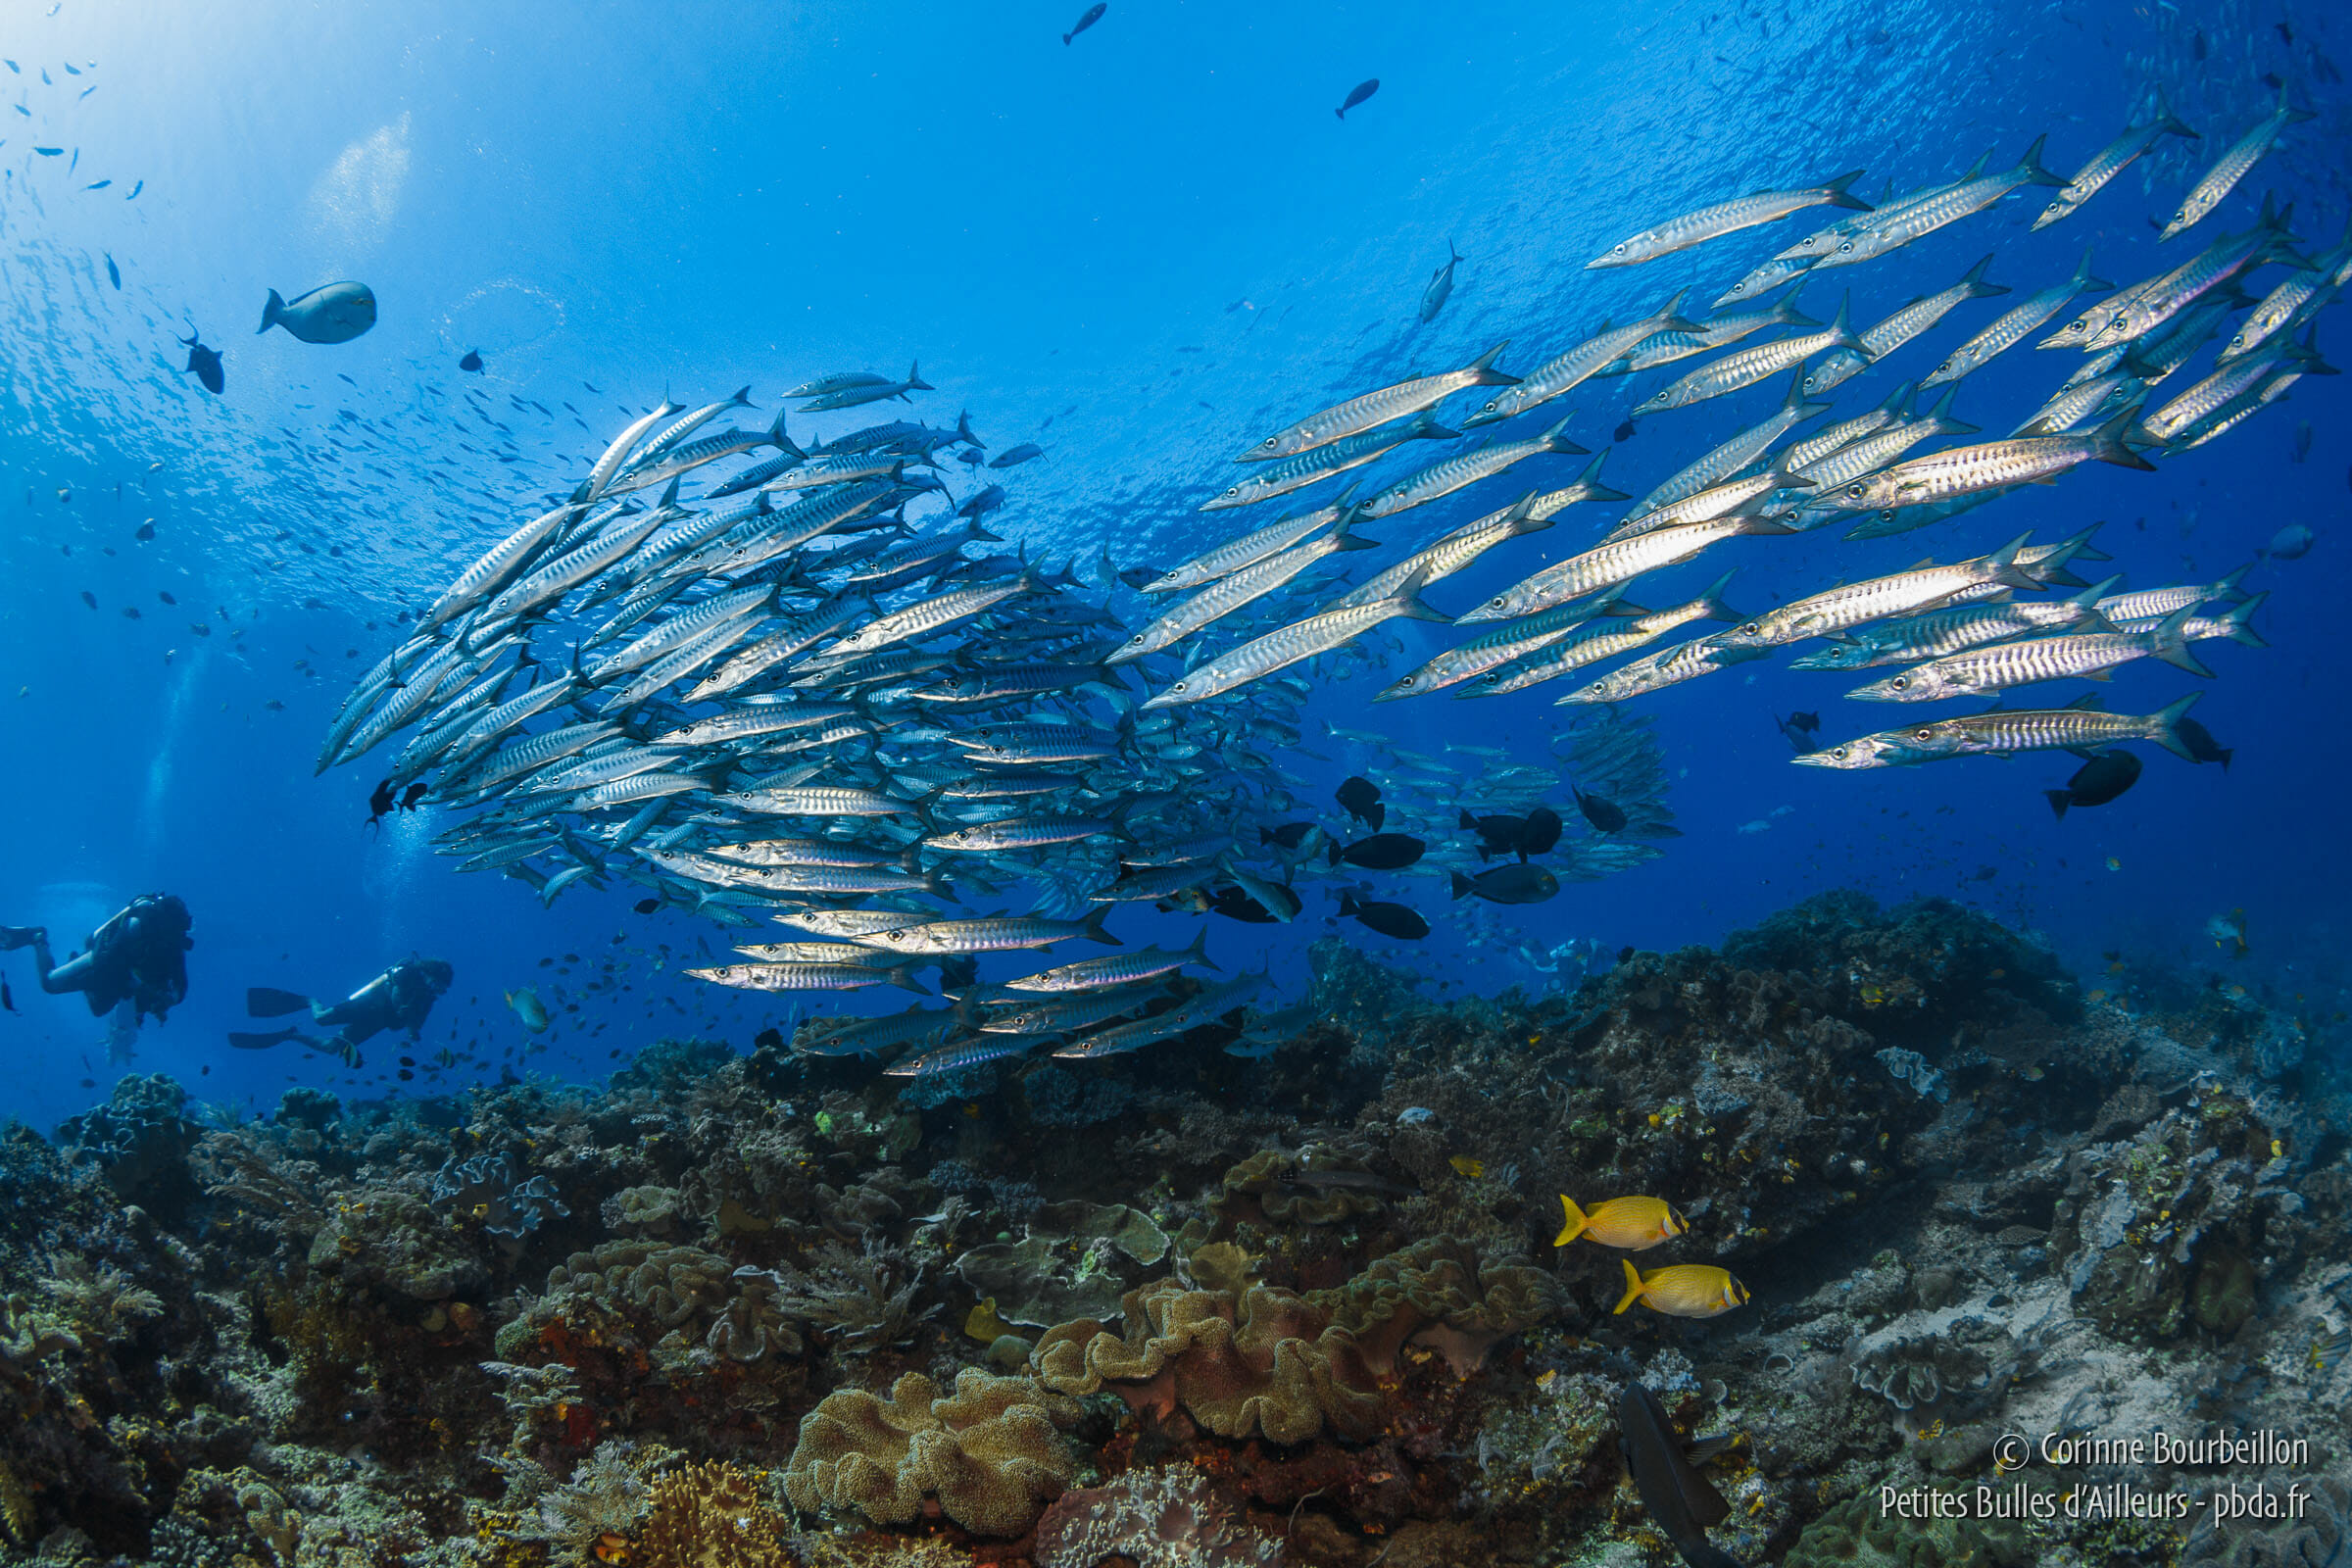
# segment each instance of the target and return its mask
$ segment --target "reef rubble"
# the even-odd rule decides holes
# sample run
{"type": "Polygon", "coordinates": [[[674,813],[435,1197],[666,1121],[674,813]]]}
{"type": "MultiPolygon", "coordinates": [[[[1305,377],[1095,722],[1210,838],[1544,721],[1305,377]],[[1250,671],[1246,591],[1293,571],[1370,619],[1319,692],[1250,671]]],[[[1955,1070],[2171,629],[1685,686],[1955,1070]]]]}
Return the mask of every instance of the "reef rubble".
{"type": "Polygon", "coordinates": [[[950,1086],[883,1078],[766,1043],[658,1042],[601,1089],[528,1080],[440,1100],[349,1103],[304,1089],[256,1121],[202,1106],[167,1078],[135,1077],[47,1138],[18,1125],[0,1146],[0,1563],[179,1568],[808,1568],[1660,1565],[1679,1560],[1622,1474],[1613,1399],[1639,1378],[1695,1439],[1732,1513],[1713,1538],[1744,1563],[2267,1564],[2352,1562],[2352,1171],[2344,1071],[2325,1026],[2222,988],[2088,995],[2034,942],[1955,904],[1815,898],[1711,950],[1634,955],[1569,992],[1437,1004],[1349,947],[1318,944],[1313,1023],[1269,1054],[1232,1056],[1214,1028],[1137,1059],[994,1066],[950,1086]],[[1714,1318],[1619,1309],[1626,1253],[1585,1238],[1554,1248],[1562,1196],[1662,1198],[1688,1226],[1636,1261],[1728,1268],[1749,1298],[1714,1318]],[[2011,1466],[2007,1434],[2115,1439],[2270,1434],[2271,1446],[2217,1466],[2160,1451],[2011,1466]],[[2303,1499],[2298,1516],[2219,1521],[2208,1498],[2266,1488],[2303,1499]],[[2194,1502],[2167,1518],[2079,1502],[2127,1493],[2194,1502]],[[1934,1503],[1983,1487],[2019,1500],[2011,1513],[1934,1503]]]}

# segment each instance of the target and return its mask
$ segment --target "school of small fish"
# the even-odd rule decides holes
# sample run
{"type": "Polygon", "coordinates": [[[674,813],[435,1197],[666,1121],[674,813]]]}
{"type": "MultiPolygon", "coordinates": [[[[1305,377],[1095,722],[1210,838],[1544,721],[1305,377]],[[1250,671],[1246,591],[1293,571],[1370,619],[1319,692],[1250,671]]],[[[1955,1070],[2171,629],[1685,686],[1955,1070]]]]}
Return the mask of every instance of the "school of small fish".
{"type": "MultiPolygon", "coordinates": [[[[2321,366],[2309,323],[2352,277],[2352,236],[2310,261],[2267,199],[2255,225],[2090,307],[2038,343],[2089,356],[2036,414],[1990,442],[1951,414],[1958,381],[2107,286],[2083,264],[1969,336],[1923,383],[1953,385],[1924,413],[1912,385],[1804,436],[1830,390],[1984,296],[1989,263],[1860,331],[1841,306],[1825,328],[1776,288],[1886,254],[2033,187],[2057,190],[2036,227],[2064,219],[2161,136],[2193,134],[2158,107],[2068,180],[2043,169],[2038,141],[2016,166],[1864,204],[1853,175],[1732,200],[1649,227],[1590,264],[1638,266],[1826,205],[1845,213],[1725,290],[1711,318],[1685,315],[1690,289],[1514,376],[1496,347],[1461,366],[1365,392],[1253,441],[1200,510],[1241,508],[1329,480],[1419,440],[1458,440],[1436,411],[1466,392],[1484,401],[1454,423],[1470,429],[1526,415],[1588,382],[1707,357],[1632,410],[1646,418],[1788,375],[1782,405],[1634,503],[1597,542],[1451,615],[1426,590],[1579,507],[1624,502],[1592,461],[1571,483],[1527,492],[1434,539],[1412,539],[1403,514],[1549,456],[1589,454],[1559,417],[1522,438],[1495,437],[1222,540],[1165,570],[1101,564],[1096,579],[985,548],[1003,485],[955,501],[937,460],[986,461],[971,424],[878,423],[806,449],[773,423],[703,433],[750,403],[750,389],[692,410],[664,403],[622,429],[568,496],[540,508],[462,573],[343,704],[318,759],[321,772],[411,731],[376,788],[477,812],[437,836],[442,852],[529,882],[550,903],[568,886],[628,880],[727,926],[788,928],[696,976],[766,993],[940,987],[952,1004],[804,1028],[795,1045],[817,1054],[899,1053],[892,1074],[940,1072],[1046,1050],[1072,1058],[1135,1051],[1244,1011],[1267,982],[1258,972],[1203,983],[1206,948],[1130,950],[983,986],[973,960],[1085,940],[1125,948],[1104,922],[1121,903],[1276,923],[1301,914],[1300,880],[1427,868],[1486,905],[1526,905],[1653,857],[1672,828],[1661,750],[1630,699],[1812,639],[1799,667],[1879,670],[1854,698],[1913,703],[2105,673],[2143,657],[2209,674],[2189,645],[2213,637],[2259,644],[2238,578],[2132,593],[2071,569],[2098,560],[2089,532],[1837,586],[1747,617],[1726,604],[1729,573],[1688,603],[1650,610],[1625,598],[1635,580],[1731,540],[1846,524],[1849,539],[1906,532],[2095,461],[2136,468],[2220,436],[2321,366]],[[1393,677],[1374,698],[1495,698],[1577,674],[1555,704],[1598,711],[1556,735],[1553,766],[1524,763],[1508,748],[1448,744],[1442,758],[1325,722],[1322,737],[1364,758],[1336,800],[1363,838],[1314,818],[1281,760],[1308,751],[1300,708],[1322,682],[1404,651],[1382,625],[1397,618],[1479,627],[1473,638],[1393,677]],[[2153,409],[2151,393],[2230,329],[2212,373],[2153,409]],[[690,499],[709,465],[770,452],[690,499]],[[1396,557],[1352,582],[1349,557],[1387,546],[1396,557]],[[2242,280],[2274,265],[2288,272],[2257,300],[2242,280]],[[1653,650],[1672,631],[1703,620],[1723,628],[1653,650]],[[1566,787],[1580,833],[1544,802],[1566,787]]],[[[2227,756],[2182,716],[2194,693],[2151,714],[2002,708],[1821,746],[1813,714],[1784,722],[1802,764],[1847,769],[2146,740],[2195,760],[2227,756]]],[[[918,368],[820,376],[784,394],[806,416],[928,392],[918,368]]],[[[2209,216],[2297,116],[2284,104],[2200,181],[2167,234],[2209,216]]],[[[1428,935],[1426,916],[1366,881],[1338,881],[1338,914],[1401,942],[1428,935]]],[[[2138,774],[2110,761],[2051,795],[2054,808],[2110,801],[2138,774]]],[[[1027,444],[987,464],[998,469],[1042,454],[1027,444]]],[[[1425,296],[1442,306],[1458,253],[1425,296]]]]}

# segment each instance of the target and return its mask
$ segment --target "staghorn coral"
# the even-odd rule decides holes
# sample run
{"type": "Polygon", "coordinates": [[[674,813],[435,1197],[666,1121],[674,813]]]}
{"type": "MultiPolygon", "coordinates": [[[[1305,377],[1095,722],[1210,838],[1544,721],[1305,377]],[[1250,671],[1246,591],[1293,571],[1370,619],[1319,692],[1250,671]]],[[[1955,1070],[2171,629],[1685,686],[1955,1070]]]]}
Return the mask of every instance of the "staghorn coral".
{"type": "Polygon", "coordinates": [[[942,1398],[936,1384],[919,1373],[904,1373],[885,1399],[859,1390],[837,1391],[805,1417],[785,1476],[785,1491],[795,1506],[808,1512],[853,1508],[879,1525],[906,1525],[917,1517],[927,1495],[953,1520],[977,1535],[1017,1536],[1026,1530],[1044,1504],[1061,1493],[1075,1473],[1075,1458],[1055,1428],[1075,1423],[1079,1406],[1025,1377],[1003,1377],[968,1368],[958,1372],[954,1395],[942,1398]]]}
{"type": "Polygon", "coordinates": [[[793,1568],[793,1560],[782,1544],[783,1523],[761,1499],[751,1476],[732,1464],[712,1460],[663,1477],[652,1484],[642,1539],[643,1560],[660,1568],[793,1568]]]}
{"type": "Polygon", "coordinates": [[[1042,1382],[1068,1396],[1093,1395],[1108,1384],[1131,1403],[1164,1416],[1180,1406],[1210,1433],[1237,1439],[1259,1434],[1276,1443],[1300,1443],[1329,1425],[1343,1437],[1366,1437],[1379,1424],[1381,1405],[1376,1381],[1351,1333],[1333,1325],[1330,1310],[1286,1291],[1252,1284],[1238,1298],[1226,1292],[1193,1291],[1170,1279],[1129,1293],[1124,1301],[1124,1336],[1113,1334],[1100,1321],[1085,1319],[1056,1326],[1043,1335],[1030,1359],[1042,1382]]]}
{"type": "Polygon", "coordinates": [[[1250,1522],[1241,1509],[1200,1471],[1186,1465],[1129,1473],[1102,1487],[1065,1493],[1039,1523],[1035,1558],[1039,1568],[1095,1568],[1112,1558],[1131,1561],[1139,1568],[1278,1568],[1289,1560],[1280,1540],[1250,1522]]]}

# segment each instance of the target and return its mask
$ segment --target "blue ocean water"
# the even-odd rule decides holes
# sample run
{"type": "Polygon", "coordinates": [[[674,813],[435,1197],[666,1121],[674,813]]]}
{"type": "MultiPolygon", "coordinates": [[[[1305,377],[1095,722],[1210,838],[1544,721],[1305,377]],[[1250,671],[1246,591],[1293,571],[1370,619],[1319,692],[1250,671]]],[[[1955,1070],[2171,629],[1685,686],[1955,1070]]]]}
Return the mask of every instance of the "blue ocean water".
{"type": "MultiPolygon", "coordinates": [[[[678,977],[723,944],[706,923],[581,887],[555,904],[433,855],[431,808],[367,829],[367,764],[312,776],[318,737],[346,691],[451,576],[666,393],[690,405],[749,382],[765,416],[783,387],[835,369],[919,366],[932,390],[906,416],[1047,449],[1009,474],[1001,531],[1043,558],[1161,566],[1273,513],[1198,514],[1247,441],[1356,391],[1464,362],[1500,339],[1520,369],[1690,285],[1707,299],[1819,214],[1629,270],[1583,270],[1614,238],[1695,205],[1862,168],[1868,196],[2009,162],[2038,135],[2068,172],[2161,94],[2203,141],[2167,140],[2062,225],[2032,235],[2033,191],[1800,295],[1825,319],[1850,282],[1857,323],[1950,283],[1984,254],[2016,296],[2066,276],[2083,249],[2119,284],[2158,271],[2278,194],[2314,255],[2343,227],[2352,24],[2328,8],[2235,5],[1454,7],[1134,4],[1064,44],[1072,7],[575,8],[563,18],[445,6],[15,9],[0,24],[0,310],[6,311],[0,598],[11,712],[0,917],[74,939],[135,893],[169,888],[195,911],[191,996],[119,1062],[78,999],[40,997],[13,958],[14,1112],[41,1125],[88,1104],[124,1066],[172,1072],[208,1098],[267,1106],[289,1081],[372,1090],[388,1063],[228,1052],[248,985],[337,995],[414,950],[450,958],[459,977],[423,1044],[469,1054],[426,1088],[517,1067],[597,1075],[661,1034],[748,1040],[781,1009],[678,977]],[[2213,156],[2277,98],[2316,110],[2191,237],[2159,248],[2154,230],[2213,156]],[[263,296],[363,277],[383,310],[372,333],[333,348],[253,333],[263,296]],[[225,354],[224,397],[180,371],[189,328],[225,354]],[[528,984],[559,1009],[547,1036],[526,1037],[501,996],[528,984]],[[1417,307],[1450,241],[1466,258],[1434,323],[1417,307]],[[1336,120],[1349,86],[1377,75],[1379,93],[1336,120]]],[[[1657,859],[1532,908],[1483,910],[1408,952],[1349,925],[1348,939],[1470,990],[1544,982],[1506,950],[1700,944],[1825,888],[1951,895],[2044,934],[2086,975],[2120,953],[2297,998],[2324,1038],[2341,1038],[2347,851],[2338,822],[2346,393],[2312,375],[2282,404],[2148,474],[2097,466],[1898,539],[1741,539],[1639,586],[1643,604],[1674,604],[1730,566],[1740,607],[2090,524],[2133,589],[2219,577],[2292,523],[2318,535],[2308,556],[2255,566],[2267,650],[2203,643],[2217,672],[2196,714],[2237,758],[2227,771],[2161,756],[2122,801],[2054,822],[2040,796],[2077,765],[2060,754],[1853,775],[1793,768],[1774,716],[1813,709],[1836,739],[1904,718],[1774,658],[1649,697],[1683,835],[1657,859]],[[2208,924],[2240,908],[2251,951],[2235,959],[2208,924]]],[[[1542,690],[1501,702],[1368,704],[1378,666],[1323,672],[1309,716],[1421,749],[1500,744],[1540,760],[1561,713],[1542,690]]],[[[1608,458],[1609,480],[1638,495],[1778,402],[1782,384],[1642,420],[1608,458]]],[[[1958,414],[1996,434],[2026,417],[2074,362],[2020,348],[1963,384],[1958,414]]],[[[1602,524],[1575,514],[1432,591],[1451,611],[1596,539],[1602,524]]],[[[1318,892],[1294,927],[1213,925],[1217,950],[1297,980],[1331,909],[1318,892]]],[[[2008,303],[1982,301],[1838,391],[1837,418],[1873,404],[2008,303]]],[[[1408,548],[1517,495],[1518,473],[1365,532],[1408,548]]],[[[1662,374],[1581,387],[1571,433],[1595,451],[1662,374]]],[[[2147,711],[2190,687],[2180,671],[2140,663],[2100,689],[2117,710],[2147,711]]],[[[1366,646],[1397,672],[1450,641],[1445,628],[1396,621],[1366,646]]],[[[1313,806],[1362,761],[1346,744],[1309,737],[1313,806]]],[[[870,420],[868,409],[794,419],[818,440],[870,420]]],[[[1129,938],[1188,939],[1190,922],[1134,915],[1129,938]]],[[[1425,913],[1449,907],[1442,880],[1407,883],[1425,913]]]]}

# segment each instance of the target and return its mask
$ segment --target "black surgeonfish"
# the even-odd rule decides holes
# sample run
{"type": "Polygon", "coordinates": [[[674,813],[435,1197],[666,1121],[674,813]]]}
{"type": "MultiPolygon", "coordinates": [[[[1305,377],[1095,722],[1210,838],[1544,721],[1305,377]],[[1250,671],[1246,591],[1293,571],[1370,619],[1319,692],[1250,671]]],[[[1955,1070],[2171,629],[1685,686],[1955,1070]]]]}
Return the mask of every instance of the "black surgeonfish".
{"type": "Polygon", "coordinates": [[[190,351],[186,370],[195,373],[201,385],[216,396],[224,392],[224,372],[220,353],[201,343],[201,335],[192,329],[191,336],[177,340],[190,351]]]}
{"type": "Polygon", "coordinates": [[[1385,812],[1380,790],[1368,780],[1358,776],[1350,776],[1335,791],[1335,799],[1350,815],[1352,819],[1366,823],[1377,833],[1383,825],[1385,812]]]}
{"type": "Polygon", "coordinates": [[[1729,1516],[1730,1504],[1686,1456],[1684,1442],[1676,1432],[1659,1398],[1643,1385],[1636,1381],[1625,1386],[1619,1398],[1620,1451],[1644,1509],[1690,1568],[1742,1568],[1737,1559],[1708,1541],[1705,1530],[1729,1516]]]}
{"type": "Polygon", "coordinates": [[[2057,818],[2062,820],[2070,807],[2092,807],[2108,804],[2130,789],[2138,779],[2142,770],[2141,760],[2135,754],[2120,749],[2113,749],[2096,754],[2073,775],[2066,788],[2043,791],[2057,818]]]}
{"type": "Polygon", "coordinates": [[[1334,839],[1328,849],[1328,862],[1333,868],[1344,862],[1374,870],[1397,870],[1416,863],[1426,852],[1426,842],[1412,835],[1379,833],[1344,846],[1334,839]]]}
{"type": "Polygon", "coordinates": [[[1628,814],[1614,803],[1600,796],[1590,794],[1579,788],[1573,788],[1574,797],[1584,817],[1596,831],[1605,834],[1618,832],[1628,826],[1628,814]]]}

